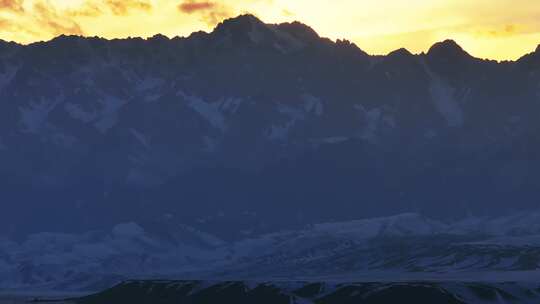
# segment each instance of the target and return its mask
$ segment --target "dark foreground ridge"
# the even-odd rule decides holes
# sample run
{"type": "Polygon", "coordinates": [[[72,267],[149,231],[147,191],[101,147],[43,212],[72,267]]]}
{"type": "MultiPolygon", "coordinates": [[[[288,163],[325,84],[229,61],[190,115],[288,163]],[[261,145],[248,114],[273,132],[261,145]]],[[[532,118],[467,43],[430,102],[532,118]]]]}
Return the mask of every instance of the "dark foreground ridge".
{"type": "Polygon", "coordinates": [[[221,282],[187,281],[127,281],[112,288],[97,294],[72,300],[76,303],[85,304],[119,303],[129,303],[133,304],[142,303],[162,304],[173,303],[234,303],[239,304],[246,303],[273,304],[306,303],[331,304],[364,303],[368,304],[383,303],[432,303],[445,304],[478,303],[538,303],[540,296],[539,285],[530,284],[526,286],[515,283],[434,283],[418,282],[396,283],[326,283],[304,282],[243,282],[239,281],[221,282]]]}

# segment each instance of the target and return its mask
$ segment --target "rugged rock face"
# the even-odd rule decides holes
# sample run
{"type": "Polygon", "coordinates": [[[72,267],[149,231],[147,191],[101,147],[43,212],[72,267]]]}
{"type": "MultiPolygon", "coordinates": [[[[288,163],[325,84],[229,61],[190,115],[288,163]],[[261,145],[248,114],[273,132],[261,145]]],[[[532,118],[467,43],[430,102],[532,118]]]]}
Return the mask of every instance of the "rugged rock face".
{"type": "Polygon", "coordinates": [[[280,227],[336,219],[342,220],[411,211],[440,216],[454,216],[466,213],[502,213],[510,209],[534,207],[538,196],[540,85],[540,54],[538,50],[513,63],[481,60],[470,56],[452,40],[435,44],[427,54],[414,55],[401,49],[384,56],[370,56],[348,41],[334,42],[318,36],[311,28],[299,23],[268,25],[249,15],[224,21],[211,33],[197,32],[186,38],[155,37],[148,39],[110,40],[62,36],[50,41],[23,46],[4,42],[0,44],[0,194],[9,211],[0,214],[1,229],[11,235],[44,230],[85,230],[124,221],[170,217],[207,227],[232,227],[230,235],[248,227],[280,227]]]}

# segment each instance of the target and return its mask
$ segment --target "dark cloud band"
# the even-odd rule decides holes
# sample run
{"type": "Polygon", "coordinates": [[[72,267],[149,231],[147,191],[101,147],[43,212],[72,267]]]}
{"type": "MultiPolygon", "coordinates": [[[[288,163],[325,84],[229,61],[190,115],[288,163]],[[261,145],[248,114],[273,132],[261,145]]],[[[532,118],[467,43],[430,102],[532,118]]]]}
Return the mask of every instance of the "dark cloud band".
{"type": "Polygon", "coordinates": [[[189,14],[201,11],[206,11],[214,9],[216,7],[216,3],[208,1],[204,1],[188,0],[178,5],[178,9],[183,12],[189,14]]]}

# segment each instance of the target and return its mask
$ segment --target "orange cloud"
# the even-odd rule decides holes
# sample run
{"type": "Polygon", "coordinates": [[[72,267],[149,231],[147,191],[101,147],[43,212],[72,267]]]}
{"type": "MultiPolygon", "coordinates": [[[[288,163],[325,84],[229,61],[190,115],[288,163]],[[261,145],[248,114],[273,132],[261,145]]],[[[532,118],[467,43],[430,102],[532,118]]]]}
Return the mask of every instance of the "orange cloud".
{"type": "MultiPolygon", "coordinates": [[[[21,34],[19,35],[23,35],[33,37],[39,37],[40,33],[36,31],[33,27],[30,27],[24,26],[17,22],[13,19],[11,19],[0,17],[0,32],[4,36],[7,34],[15,32],[21,34]]],[[[11,39],[2,39],[5,40],[10,40],[11,42],[11,39]]]]}
{"type": "Polygon", "coordinates": [[[11,27],[11,23],[10,21],[6,19],[0,18],[0,28],[2,28],[2,30],[10,29],[11,27]]]}
{"type": "Polygon", "coordinates": [[[197,14],[201,15],[201,20],[212,27],[224,19],[228,18],[234,15],[232,9],[225,5],[216,2],[193,0],[186,0],[178,5],[178,9],[183,13],[190,14],[197,14]]]}
{"type": "Polygon", "coordinates": [[[153,8],[151,3],[147,1],[137,0],[102,0],[100,1],[86,1],[78,7],[71,9],[69,9],[65,12],[72,17],[98,17],[110,13],[115,16],[126,16],[137,11],[150,12],[153,8]]]}
{"type": "Polygon", "coordinates": [[[45,31],[55,36],[63,34],[79,35],[83,35],[84,33],[79,24],[75,21],[70,18],[67,18],[63,16],[52,7],[42,2],[35,2],[33,8],[33,12],[35,15],[35,20],[38,25],[45,31]]]}
{"type": "Polygon", "coordinates": [[[132,0],[106,0],[105,5],[111,10],[114,15],[124,16],[128,14],[132,10],[149,11],[152,9],[152,5],[148,1],[132,0]]]}
{"type": "Polygon", "coordinates": [[[522,27],[515,24],[509,24],[504,26],[504,28],[500,29],[490,30],[486,32],[481,32],[480,35],[484,35],[487,34],[496,37],[502,37],[511,36],[522,33],[526,32],[526,30],[522,27]]]}
{"type": "Polygon", "coordinates": [[[19,13],[24,11],[22,4],[22,1],[24,0],[0,0],[0,10],[4,10],[16,12],[20,12],[19,13]]]}
{"type": "Polygon", "coordinates": [[[196,0],[187,0],[189,1],[185,1],[179,5],[178,4],[178,9],[183,12],[186,13],[190,14],[195,12],[211,10],[211,9],[215,8],[216,4],[212,2],[206,1],[197,2],[196,0]]]}
{"type": "Polygon", "coordinates": [[[70,9],[66,11],[67,15],[71,16],[72,17],[98,17],[104,14],[104,12],[102,8],[97,4],[92,2],[84,2],[84,4],[79,7],[72,9],[70,9]]]}

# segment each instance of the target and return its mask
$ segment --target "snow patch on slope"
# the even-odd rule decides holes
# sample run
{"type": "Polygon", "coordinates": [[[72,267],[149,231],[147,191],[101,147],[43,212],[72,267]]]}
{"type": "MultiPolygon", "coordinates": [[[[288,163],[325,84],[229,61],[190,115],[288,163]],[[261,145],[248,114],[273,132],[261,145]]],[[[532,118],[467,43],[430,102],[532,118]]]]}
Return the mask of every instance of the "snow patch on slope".
{"type": "Polygon", "coordinates": [[[430,78],[430,86],[429,91],[435,106],[440,114],[445,118],[449,127],[461,127],[464,122],[464,112],[456,98],[454,89],[443,81],[437,74],[433,72],[425,62],[422,62],[424,69],[430,78]]]}
{"type": "Polygon", "coordinates": [[[0,92],[10,83],[15,76],[19,68],[17,67],[12,66],[12,67],[7,68],[4,73],[0,74],[0,92]]]}
{"type": "Polygon", "coordinates": [[[358,104],[354,106],[355,110],[359,112],[361,118],[363,123],[363,127],[360,133],[359,137],[365,140],[372,141],[376,139],[377,135],[381,128],[396,128],[396,123],[394,117],[390,114],[386,112],[384,108],[375,108],[368,110],[361,105],[358,104]]]}
{"type": "Polygon", "coordinates": [[[270,128],[267,132],[267,138],[271,140],[279,140],[284,141],[288,139],[290,129],[295,125],[295,120],[292,120],[287,122],[283,125],[272,125],[270,128]]]}
{"type": "Polygon", "coordinates": [[[328,137],[316,139],[312,140],[313,143],[320,144],[335,144],[344,142],[350,139],[348,138],[350,137],[342,136],[335,136],[331,137],[328,137]]]}
{"type": "Polygon", "coordinates": [[[313,113],[317,116],[321,116],[323,114],[324,110],[323,104],[321,100],[318,98],[314,96],[308,94],[304,94],[303,97],[304,104],[304,108],[307,113],[313,113]]]}
{"type": "Polygon", "coordinates": [[[21,117],[21,123],[23,127],[23,132],[30,133],[38,133],[47,123],[47,119],[51,111],[60,103],[64,100],[64,96],[59,96],[52,100],[48,101],[42,98],[39,102],[32,102],[27,106],[19,106],[19,110],[21,117]]]}
{"type": "Polygon", "coordinates": [[[201,98],[195,96],[191,96],[186,94],[179,91],[177,95],[184,97],[187,101],[188,106],[204,118],[214,127],[225,132],[226,126],[225,118],[223,114],[220,110],[220,103],[210,103],[205,101],[201,98]]]}
{"type": "Polygon", "coordinates": [[[273,44],[273,47],[283,54],[288,54],[305,48],[306,44],[300,40],[294,37],[290,34],[284,31],[279,31],[276,26],[271,26],[270,28],[278,38],[278,41],[273,44]]]}
{"type": "Polygon", "coordinates": [[[102,133],[106,133],[110,129],[116,125],[118,118],[118,111],[128,102],[124,100],[116,97],[110,96],[106,96],[106,97],[98,101],[102,107],[102,110],[99,116],[101,118],[93,125],[102,133]]]}
{"type": "Polygon", "coordinates": [[[264,39],[264,33],[262,29],[267,27],[264,25],[255,24],[252,20],[251,28],[249,32],[248,31],[248,36],[251,42],[255,44],[263,43],[264,39]]]}
{"type": "Polygon", "coordinates": [[[267,130],[266,133],[267,138],[271,140],[277,140],[284,141],[289,139],[289,134],[291,130],[296,124],[299,121],[306,120],[306,113],[313,111],[316,113],[320,112],[322,115],[322,105],[318,99],[313,97],[313,98],[308,97],[304,101],[304,106],[300,108],[294,107],[280,103],[277,104],[277,111],[285,117],[286,121],[279,124],[277,123],[272,124],[267,130]]]}
{"type": "Polygon", "coordinates": [[[149,141],[147,137],[145,135],[138,131],[133,128],[130,128],[129,130],[132,135],[145,147],[148,148],[149,146],[149,141]]]}
{"type": "Polygon", "coordinates": [[[445,231],[446,225],[440,222],[427,219],[417,214],[411,213],[389,217],[360,220],[347,222],[319,224],[314,226],[313,230],[316,232],[321,232],[337,234],[347,234],[364,239],[382,236],[416,236],[436,234],[445,231]]]}
{"type": "Polygon", "coordinates": [[[464,116],[463,111],[454,96],[454,90],[449,86],[445,84],[439,80],[432,80],[430,88],[430,93],[432,97],[436,107],[438,111],[446,120],[449,127],[461,127],[464,122],[464,116]]]}
{"type": "Polygon", "coordinates": [[[98,117],[98,112],[94,109],[93,111],[89,112],[85,111],[80,105],[68,102],[69,103],[65,103],[64,108],[66,112],[70,115],[70,117],[83,122],[84,123],[88,123],[94,120],[98,117]]]}
{"type": "Polygon", "coordinates": [[[491,236],[519,236],[540,234],[540,212],[530,212],[521,214],[513,215],[502,217],[489,218],[481,217],[471,217],[454,224],[451,228],[451,232],[457,234],[479,234],[491,236]]]}
{"type": "Polygon", "coordinates": [[[159,78],[149,77],[142,79],[138,82],[137,89],[137,90],[142,91],[151,90],[157,88],[162,85],[164,84],[164,80],[159,78]]]}
{"type": "Polygon", "coordinates": [[[132,222],[128,223],[125,223],[119,224],[114,227],[113,228],[112,232],[114,236],[121,237],[136,237],[143,236],[145,232],[143,228],[137,224],[132,222]]]}
{"type": "Polygon", "coordinates": [[[243,102],[243,100],[239,98],[226,98],[218,102],[219,103],[218,108],[225,113],[232,114],[236,114],[236,113],[243,102]]]}

